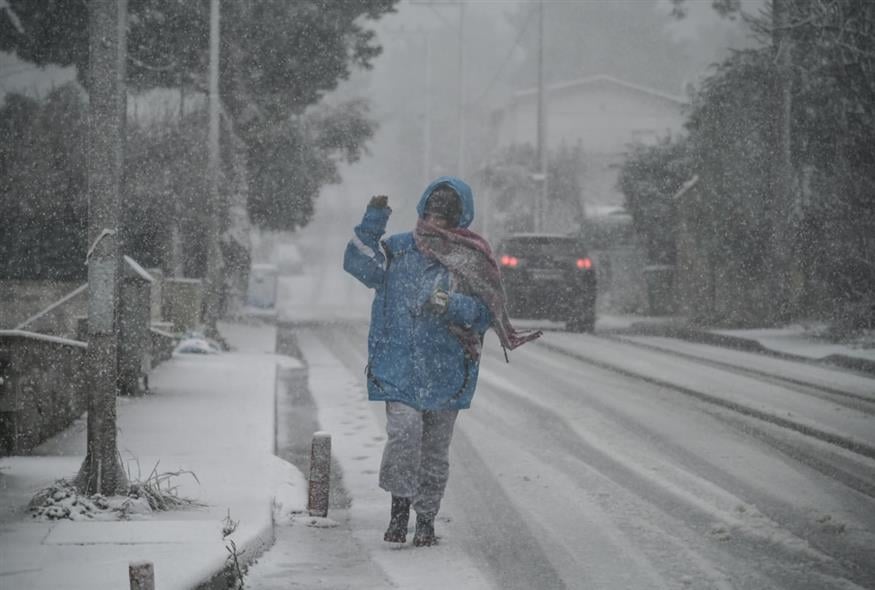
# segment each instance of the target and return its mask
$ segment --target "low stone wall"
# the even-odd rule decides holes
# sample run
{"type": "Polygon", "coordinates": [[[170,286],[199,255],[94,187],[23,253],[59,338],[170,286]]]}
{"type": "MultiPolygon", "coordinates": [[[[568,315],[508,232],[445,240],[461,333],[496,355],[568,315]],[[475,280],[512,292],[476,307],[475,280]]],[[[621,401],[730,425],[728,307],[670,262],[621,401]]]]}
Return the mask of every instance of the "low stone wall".
{"type": "MultiPolygon", "coordinates": [[[[81,286],[82,282],[49,281],[35,280],[2,280],[0,284],[0,329],[12,330],[61,299],[68,295],[81,286]]],[[[53,329],[39,329],[45,333],[58,333],[53,329]]],[[[69,318],[75,316],[78,312],[71,312],[69,318]]],[[[75,325],[70,322],[69,327],[75,330],[75,325]]]]}
{"type": "Polygon", "coordinates": [[[174,331],[180,333],[194,329],[201,324],[201,313],[203,298],[203,287],[201,279],[173,278],[165,278],[162,287],[162,315],[164,320],[172,322],[174,331]]]}
{"type": "Polygon", "coordinates": [[[85,372],[84,368],[87,345],[83,342],[16,330],[0,330],[0,455],[25,454],[38,444],[65,428],[86,410],[85,372]]]}
{"type": "Polygon", "coordinates": [[[165,361],[170,359],[175,348],[178,342],[178,338],[173,334],[167,331],[153,326],[149,331],[149,335],[151,351],[150,360],[152,368],[165,361]]]}
{"type": "Polygon", "coordinates": [[[150,314],[151,322],[159,322],[163,321],[162,310],[163,286],[165,279],[163,271],[157,268],[150,268],[146,270],[153,280],[150,290],[150,314]]]}
{"type": "Polygon", "coordinates": [[[623,313],[633,313],[643,311],[647,306],[647,288],[644,276],[645,257],[643,252],[638,246],[620,246],[612,248],[590,251],[597,273],[599,310],[623,313]]]}
{"type": "Polygon", "coordinates": [[[61,337],[74,339],[78,338],[78,318],[87,313],[88,293],[88,284],[83,284],[46,308],[19,325],[12,327],[15,329],[61,337]]]}

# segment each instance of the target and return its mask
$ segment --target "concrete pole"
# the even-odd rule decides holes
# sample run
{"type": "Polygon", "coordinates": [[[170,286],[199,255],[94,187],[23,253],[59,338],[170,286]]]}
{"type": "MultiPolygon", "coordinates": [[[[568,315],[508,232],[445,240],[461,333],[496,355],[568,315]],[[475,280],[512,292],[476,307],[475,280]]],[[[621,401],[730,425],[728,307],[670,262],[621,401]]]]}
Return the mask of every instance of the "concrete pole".
{"type": "Polygon", "coordinates": [[[125,85],[127,11],[126,0],[94,0],[88,3],[89,27],[89,124],[86,149],[89,204],[88,248],[86,259],[88,270],[88,349],[86,358],[88,386],[87,417],[87,453],[76,479],[76,485],[82,493],[111,495],[127,492],[128,482],[117,453],[116,398],[118,379],[119,330],[119,293],[122,276],[121,233],[121,206],[127,99],[125,85]]]}
{"type": "Polygon", "coordinates": [[[778,70],[775,93],[776,117],[776,130],[775,145],[777,154],[772,173],[773,180],[771,218],[773,225],[771,263],[772,296],[772,320],[777,323],[788,321],[795,311],[798,295],[796,291],[797,275],[794,256],[794,238],[798,214],[794,188],[794,172],[792,158],[792,145],[793,39],[789,30],[790,18],[789,10],[793,3],[788,0],[773,0],[773,42],[775,47],[778,70]]]}
{"type": "Polygon", "coordinates": [[[432,56],[431,37],[427,29],[424,33],[425,37],[425,103],[423,148],[423,186],[426,186],[431,180],[431,163],[432,155],[431,151],[432,135],[432,121],[431,117],[432,105],[432,56]]]}
{"type": "Polygon", "coordinates": [[[537,140],[537,150],[540,181],[540,189],[539,194],[536,198],[535,215],[535,231],[543,231],[545,214],[547,207],[548,181],[548,158],[546,101],[544,83],[544,1],[540,0],[539,5],[539,31],[538,64],[537,140]]]}
{"type": "Polygon", "coordinates": [[[465,88],[465,53],[464,42],[465,2],[463,0],[459,2],[458,53],[459,90],[458,103],[458,127],[457,168],[456,174],[464,179],[466,158],[465,151],[466,137],[465,114],[465,103],[466,99],[465,88]]]}
{"type": "Polygon", "coordinates": [[[322,431],[318,431],[312,436],[308,493],[308,511],[311,516],[327,517],[329,502],[331,457],[331,437],[329,433],[322,431]]]}
{"type": "Polygon", "coordinates": [[[203,318],[207,330],[210,336],[214,337],[218,334],[216,325],[220,314],[221,297],[223,284],[223,263],[220,245],[221,221],[221,197],[219,193],[219,91],[219,51],[220,29],[220,0],[211,0],[210,5],[209,101],[208,154],[207,171],[208,201],[209,219],[207,231],[207,254],[206,283],[203,318]]]}
{"type": "Polygon", "coordinates": [[[144,561],[140,562],[131,562],[129,565],[129,574],[130,590],[155,590],[154,568],[152,562],[144,561]]]}

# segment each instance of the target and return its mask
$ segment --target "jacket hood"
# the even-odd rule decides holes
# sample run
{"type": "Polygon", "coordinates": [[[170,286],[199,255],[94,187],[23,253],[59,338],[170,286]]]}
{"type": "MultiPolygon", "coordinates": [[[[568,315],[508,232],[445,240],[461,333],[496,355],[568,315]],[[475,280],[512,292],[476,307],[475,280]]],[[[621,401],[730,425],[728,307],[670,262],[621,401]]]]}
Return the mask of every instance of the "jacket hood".
{"type": "Polygon", "coordinates": [[[434,189],[442,185],[445,185],[451,188],[460,196],[462,204],[462,212],[458,228],[467,228],[472,222],[474,218],[474,203],[472,190],[468,184],[459,178],[454,176],[443,176],[436,179],[430,183],[421,196],[417,206],[417,213],[420,218],[424,217],[427,202],[430,195],[434,189]]]}

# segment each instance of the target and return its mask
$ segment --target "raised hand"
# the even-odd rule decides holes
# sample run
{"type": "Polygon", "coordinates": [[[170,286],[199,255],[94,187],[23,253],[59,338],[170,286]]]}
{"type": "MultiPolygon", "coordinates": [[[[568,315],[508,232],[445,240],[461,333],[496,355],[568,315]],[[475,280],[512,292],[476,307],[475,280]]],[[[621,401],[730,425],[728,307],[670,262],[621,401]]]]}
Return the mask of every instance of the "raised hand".
{"type": "Polygon", "coordinates": [[[370,207],[381,208],[386,208],[388,205],[388,195],[377,195],[371,197],[369,204],[370,207]]]}

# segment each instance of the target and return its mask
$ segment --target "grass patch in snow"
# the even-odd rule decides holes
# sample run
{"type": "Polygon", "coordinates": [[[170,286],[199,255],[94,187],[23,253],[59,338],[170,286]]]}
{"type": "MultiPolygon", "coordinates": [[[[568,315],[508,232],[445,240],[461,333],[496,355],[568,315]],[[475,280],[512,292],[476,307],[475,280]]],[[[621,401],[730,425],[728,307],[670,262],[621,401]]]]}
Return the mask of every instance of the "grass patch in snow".
{"type": "Polygon", "coordinates": [[[188,475],[200,482],[193,472],[185,470],[158,473],[158,462],[144,480],[137,464],[138,473],[136,479],[128,468],[129,490],[125,496],[82,495],[73,483],[65,479],[59,479],[49,486],[38,491],[30,501],[28,508],[33,518],[41,520],[123,520],[147,518],[154,511],[181,510],[204,506],[195,500],[179,495],[176,481],[180,476],[188,475]]]}

